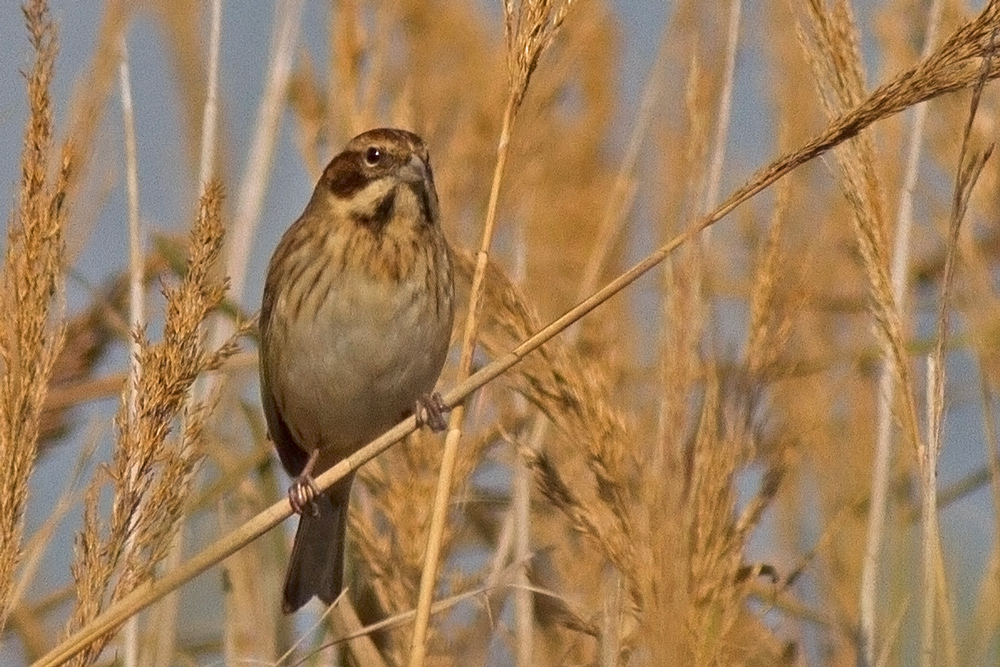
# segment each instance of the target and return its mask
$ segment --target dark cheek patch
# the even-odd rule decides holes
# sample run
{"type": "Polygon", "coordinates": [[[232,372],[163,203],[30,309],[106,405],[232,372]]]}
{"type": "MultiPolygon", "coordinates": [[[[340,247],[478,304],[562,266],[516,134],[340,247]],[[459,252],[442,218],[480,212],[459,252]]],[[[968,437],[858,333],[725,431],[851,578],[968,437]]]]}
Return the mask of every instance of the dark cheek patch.
{"type": "Polygon", "coordinates": [[[363,171],[357,160],[358,155],[345,153],[336,157],[327,168],[325,175],[330,190],[336,197],[345,199],[351,197],[363,189],[370,179],[363,171]]]}

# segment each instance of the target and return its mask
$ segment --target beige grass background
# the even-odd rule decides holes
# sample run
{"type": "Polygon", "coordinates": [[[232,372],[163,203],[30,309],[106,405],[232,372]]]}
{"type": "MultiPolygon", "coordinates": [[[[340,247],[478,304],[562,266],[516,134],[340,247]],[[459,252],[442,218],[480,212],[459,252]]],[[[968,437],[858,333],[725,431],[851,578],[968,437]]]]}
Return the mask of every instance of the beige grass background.
{"type": "Polygon", "coordinates": [[[495,665],[978,665],[1000,660],[1000,450],[996,434],[998,263],[996,128],[1000,4],[947,2],[674,2],[642,40],[653,57],[638,68],[622,5],[600,0],[335,2],[323,7],[292,0],[276,4],[272,35],[248,34],[244,9],[210,1],[97,3],[89,22],[62,22],[60,5],[34,0],[0,34],[20,47],[4,78],[17,103],[0,121],[23,124],[21,148],[10,145],[11,202],[0,295],[0,656],[14,664],[495,665]],[[272,458],[256,395],[254,319],[263,264],[282,229],[295,218],[324,162],[356,132],[387,123],[417,130],[430,145],[463,305],[441,387],[456,409],[446,438],[401,426],[392,433],[408,436],[363,467],[351,510],[347,595],[330,612],[280,616],[279,592],[289,542],[283,493],[287,481],[272,458]],[[172,123],[151,129],[144,116],[169,86],[172,123]],[[232,90],[239,67],[260,67],[259,90],[232,90]],[[146,161],[148,144],[172,144],[177,160],[146,161]],[[284,181],[280,159],[291,151],[298,171],[284,181]],[[150,50],[166,64],[151,81],[150,50]]]}

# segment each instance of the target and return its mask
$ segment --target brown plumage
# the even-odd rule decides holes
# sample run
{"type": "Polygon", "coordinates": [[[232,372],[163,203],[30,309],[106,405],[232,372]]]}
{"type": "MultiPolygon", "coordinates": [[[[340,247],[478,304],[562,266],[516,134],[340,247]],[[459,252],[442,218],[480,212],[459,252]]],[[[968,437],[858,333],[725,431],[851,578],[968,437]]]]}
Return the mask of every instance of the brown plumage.
{"type": "Polygon", "coordinates": [[[270,434],[285,470],[297,480],[288,491],[291,502],[301,515],[285,582],[283,607],[286,613],[297,610],[315,595],[329,605],[342,591],[344,543],[351,478],[346,478],[325,493],[315,496],[310,475],[326,470],[413,412],[416,403],[427,406],[434,417],[435,400],[428,400],[446,356],[453,320],[452,262],[440,227],[438,202],[426,147],[417,135],[398,129],[375,129],[355,137],[326,167],[303,214],[284,234],[269,264],[261,313],[260,373],[262,400],[270,434]]]}

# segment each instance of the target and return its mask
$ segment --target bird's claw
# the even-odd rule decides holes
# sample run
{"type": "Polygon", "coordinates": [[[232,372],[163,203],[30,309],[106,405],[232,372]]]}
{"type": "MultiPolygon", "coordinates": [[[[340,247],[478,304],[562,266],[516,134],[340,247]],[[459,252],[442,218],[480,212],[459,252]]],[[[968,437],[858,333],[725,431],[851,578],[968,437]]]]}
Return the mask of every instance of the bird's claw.
{"type": "Polygon", "coordinates": [[[426,425],[434,432],[441,432],[447,427],[447,423],[444,417],[445,413],[449,412],[451,408],[445,405],[440,393],[435,392],[429,395],[424,395],[419,397],[416,402],[415,413],[416,423],[418,428],[426,425]]]}
{"type": "Polygon", "coordinates": [[[299,475],[295,477],[288,490],[288,498],[293,511],[301,517],[308,509],[310,516],[318,516],[319,509],[313,501],[319,495],[319,491],[312,476],[312,471],[319,454],[319,449],[313,449],[299,475]]]}
{"type": "Polygon", "coordinates": [[[313,500],[320,494],[311,475],[305,474],[297,477],[295,479],[288,489],[288,498],[293,510],[296,514],[303,515],[307,510],[312,517],[318,515],[318,509],[313,500]]]}

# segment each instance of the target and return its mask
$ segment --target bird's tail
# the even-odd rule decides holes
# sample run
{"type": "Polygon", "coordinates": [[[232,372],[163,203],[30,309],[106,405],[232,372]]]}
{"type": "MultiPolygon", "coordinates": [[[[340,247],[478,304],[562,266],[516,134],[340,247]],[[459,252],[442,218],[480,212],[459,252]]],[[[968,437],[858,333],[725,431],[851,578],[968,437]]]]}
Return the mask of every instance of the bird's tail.
{"type": "Polygon", "coordinates": [[[327,604],[332,604],[340,594],[343,588],[344,558],[348,504],[352,479],[348,478],[339,482],[332,488],[314,499],[316,512],[305,511],[300,518],[286,575],[283,597],[283,610],[286,614],[294,612],[307,603],[315,595],[327,604]]]}

